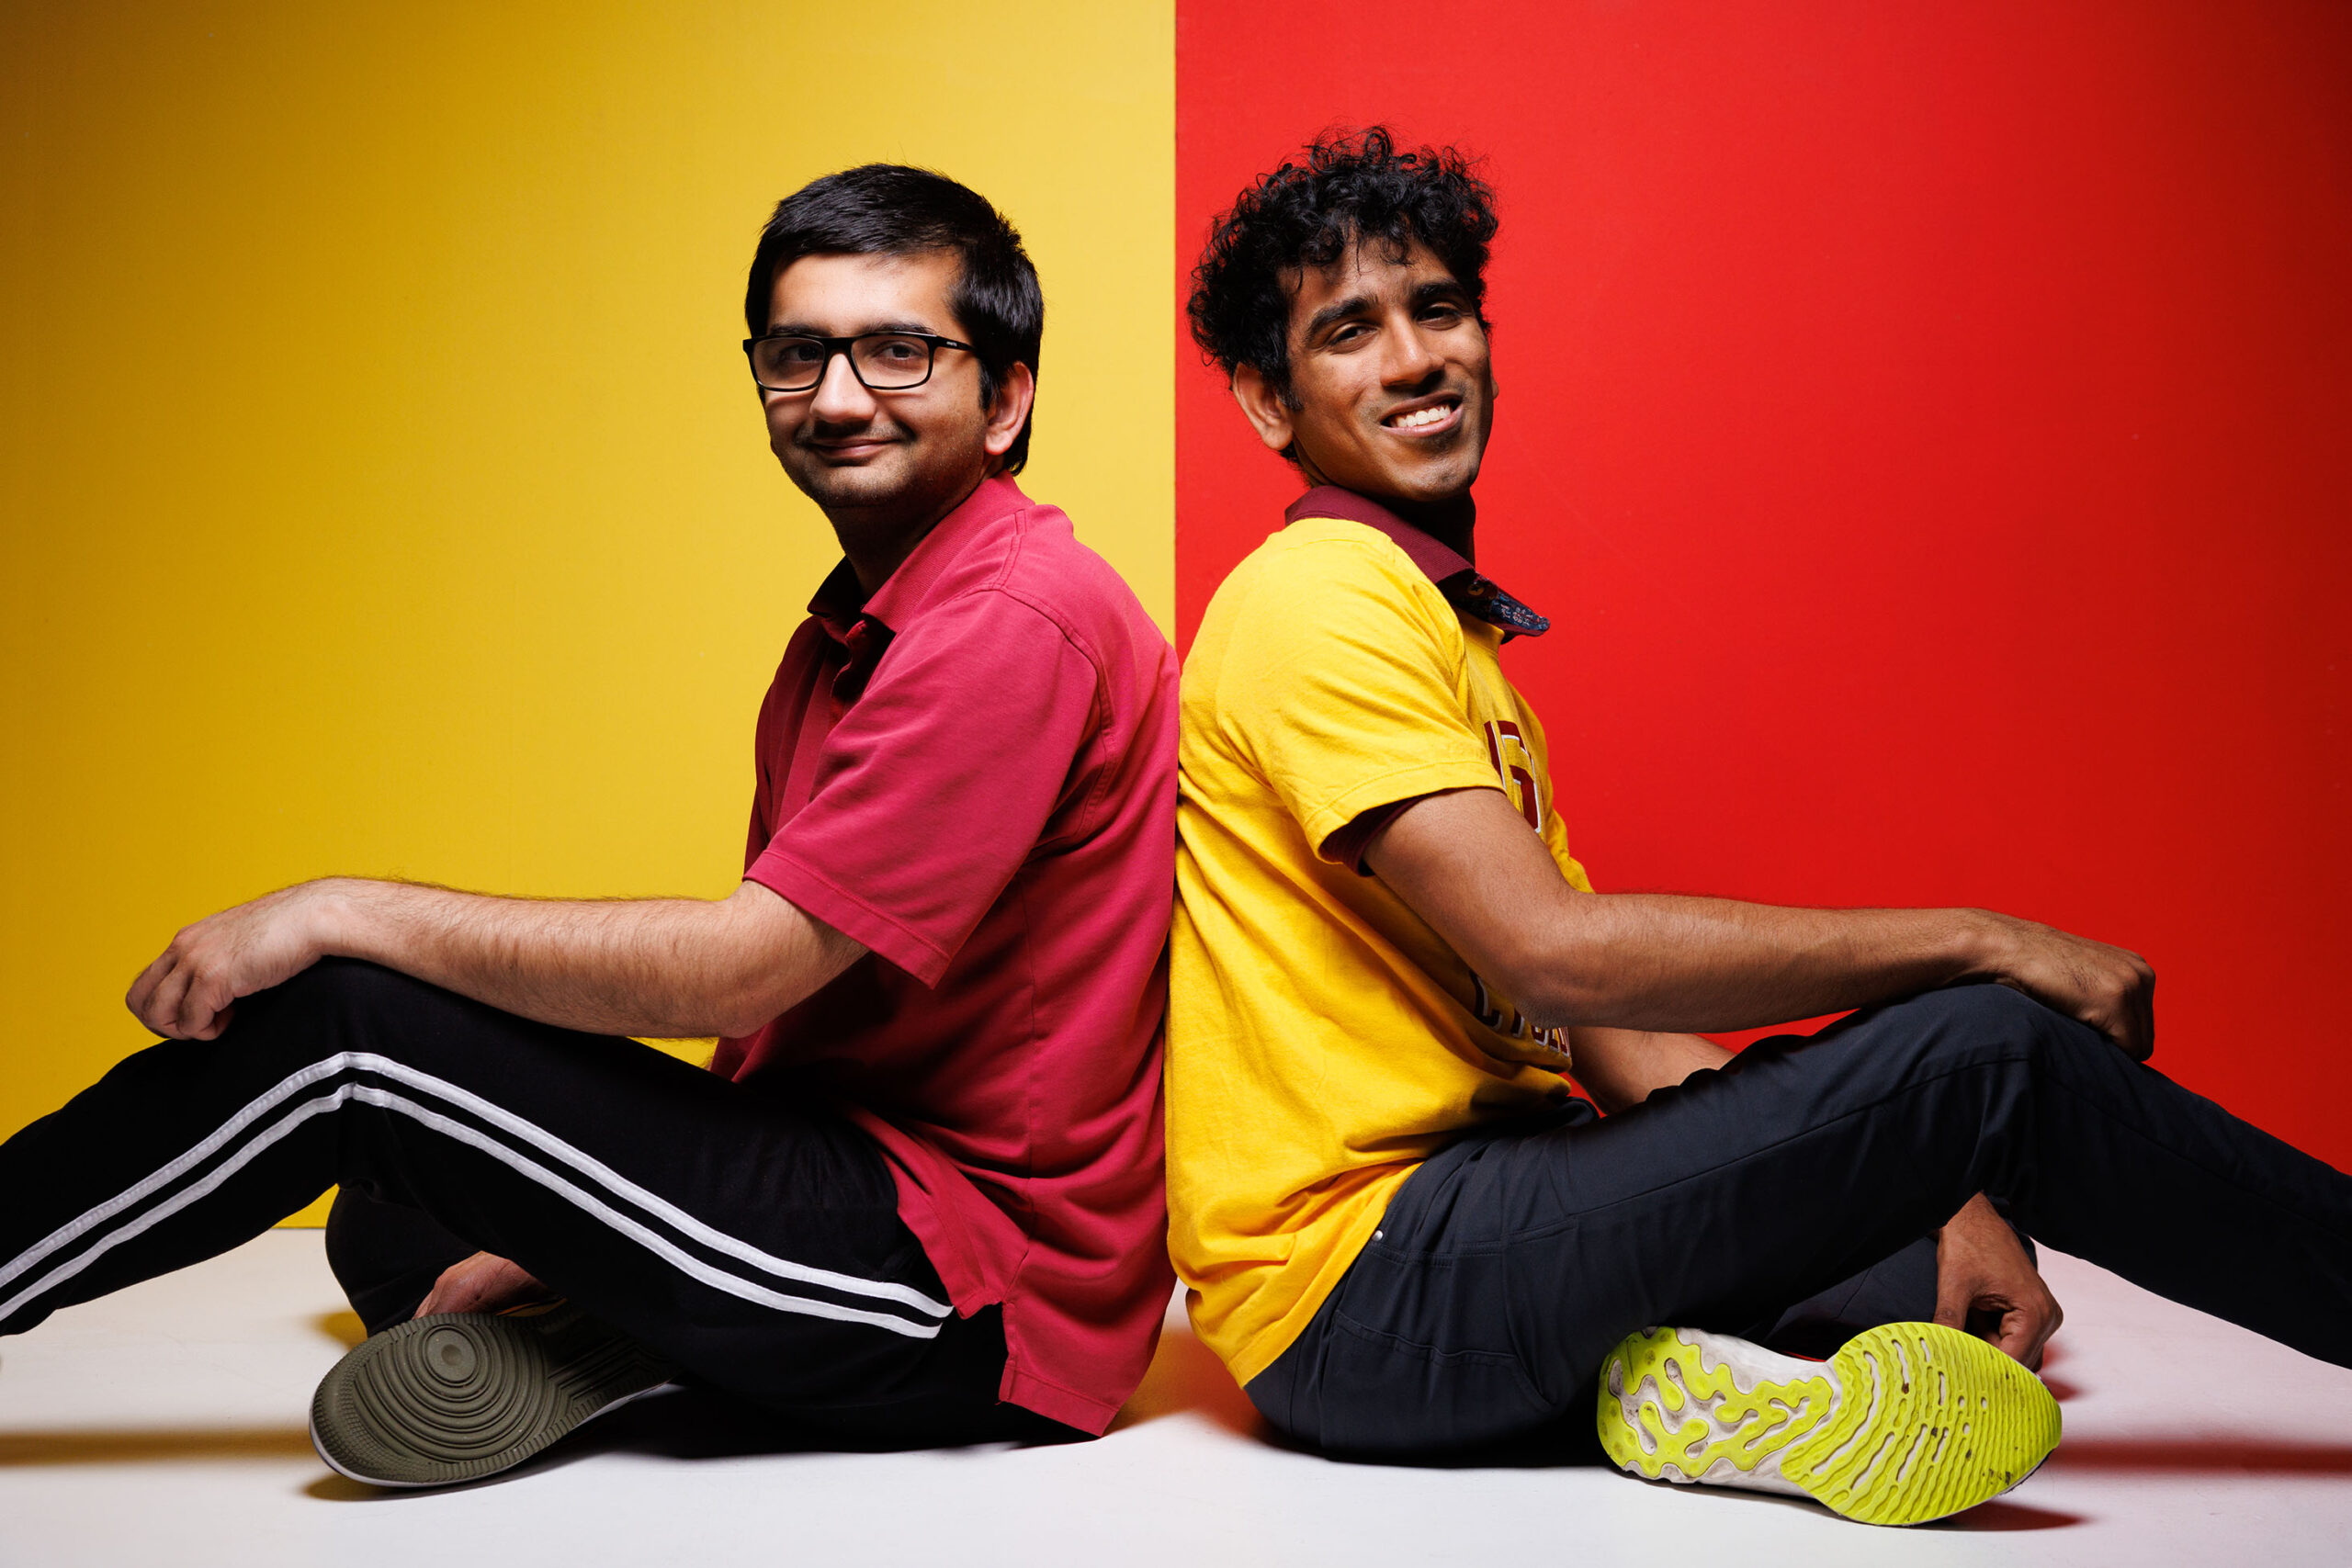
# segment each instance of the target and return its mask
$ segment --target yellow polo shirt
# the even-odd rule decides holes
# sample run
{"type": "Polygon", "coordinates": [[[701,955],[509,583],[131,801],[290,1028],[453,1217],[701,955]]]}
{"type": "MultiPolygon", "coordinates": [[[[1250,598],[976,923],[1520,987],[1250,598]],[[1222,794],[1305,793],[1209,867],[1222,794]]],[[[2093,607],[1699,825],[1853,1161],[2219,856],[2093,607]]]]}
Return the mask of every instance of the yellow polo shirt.
{"type": "Polygon", "coordinates": [[[1568,1060],[1562,1032],[1535,1031],[1376,878],[1325,856],[1327,840],[1364,811],[1451,788],[1500,788],[1528,819],[1574,886],[1590,891],[1555,811],[1542,728],[1498,664],[1500,630],[1457,609],[1381,527],[1294,511],[1295,520],[1241,563],[1213,597],[1182,676],[1178,872],[1167,1061],[1170,1248],[1198,1334],[1246,1383],[1292,1344],[1372,1235],[1390,1198],[1417,1165],[1470,1126],[1559,1103],[1568,1060]]]}

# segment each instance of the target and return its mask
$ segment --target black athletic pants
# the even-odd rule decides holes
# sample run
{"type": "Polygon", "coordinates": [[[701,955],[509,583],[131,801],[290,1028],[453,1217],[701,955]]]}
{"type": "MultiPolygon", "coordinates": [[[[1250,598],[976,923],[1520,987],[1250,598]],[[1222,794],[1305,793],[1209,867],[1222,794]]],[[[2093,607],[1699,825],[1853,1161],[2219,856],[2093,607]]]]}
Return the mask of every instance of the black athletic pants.
{"type": "Polygon", "coordinates": [[[502,1255],[701,1382],[859,1441],[943,1443],[1075,1436],[1071,1429],[997,1400],[1006,1352],[995,1307],[959,1319],[918,1241],[898,1218],[894,1184],[872,1140],[828,1109],[726,1080],[641,1044],[538,1025],[370,964],[327,960],[274,990],[245,998],[220,1041],[164,1043],[129,1058],[66,1106],[0,1145],[0,1333],[24,1332],[56,1309],[228,1250],[340,1183],[356,1202],[337,1227],[337,1262],[371,1331],[406,1315],[447,1263],[478,1248],[502,1255]]]}
{"type": "Polygon", "coordinates": [[[1303,1440],[1335,1451],[1393,1454],[1465,1449],[1590,1414],[1598,1366],[1621,1337],[1649,1325],[1679,1325],[1770,1339],[1932,1312],[1932,1255],[1917,1241],[1983,1190],[2025,1232],[2153,1290],[2339,1365],[2352,1364],[2352,1179],[2245,1123],[2124,1055],[2100,1035],[2003,987],[1941,990],[1856,1016],[1811,1039],[1781,1036],[1605,1120],[1580,1107],[1540,1125],[1491,1130],[1451,1145],[1419,1168],[1392,1200],[1379,1229],[1296,1342],[1247,1388],[1270,1422],[1303,1440]]]}

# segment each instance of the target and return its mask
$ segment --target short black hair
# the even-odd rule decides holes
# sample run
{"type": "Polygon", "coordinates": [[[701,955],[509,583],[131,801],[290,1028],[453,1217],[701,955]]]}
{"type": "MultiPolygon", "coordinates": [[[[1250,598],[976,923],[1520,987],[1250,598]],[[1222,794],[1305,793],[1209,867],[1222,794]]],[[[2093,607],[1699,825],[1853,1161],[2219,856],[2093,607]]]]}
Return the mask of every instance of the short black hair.
{"type": "Polygon", "coordinates": [[[1216,221],[1193,276],[1188,312],[1193,336],[1204,355],[1228,375],[1244,363],[1259,370],[1287,402],[1291,400],[1288,331],[1293,299],[1284,274],[1333,264],[1355,245],[1376,237],[1391,243],[1399,255],[1417,239],[1442,262],[1467,296],[1473,314],[1484,327],[1485,269],[1497,227],[1493,190],[1476,172],[1476,162],[1452,147],[1399,152],[1388,128],[1374,126],[1360,131],[1327,130],[1306,147],[1304,164],[1286,161],[1253,183],[1216,221]]]}
{"type": "MultiPolygon", "coordinates": [[[[751,267],[745,304],[746,327],[754,338],[766,333],[775,275],[794,262],[810,254],[917,254],[949,251],[960,259],[960,277],[950,304],[980,360],[982,408],[992,408],[1001,378],[1019,362],[1037,373],[1045,308],[1038,278],[1018,231],[986,198],[953,179],[929,170],[897,164],[869,164],[820,177],[779,202],[762,233],[751,267]]],[[[1006,455],[1004,472],[1018,473],[1026,463],[1035,410],[1006,455]]]]}

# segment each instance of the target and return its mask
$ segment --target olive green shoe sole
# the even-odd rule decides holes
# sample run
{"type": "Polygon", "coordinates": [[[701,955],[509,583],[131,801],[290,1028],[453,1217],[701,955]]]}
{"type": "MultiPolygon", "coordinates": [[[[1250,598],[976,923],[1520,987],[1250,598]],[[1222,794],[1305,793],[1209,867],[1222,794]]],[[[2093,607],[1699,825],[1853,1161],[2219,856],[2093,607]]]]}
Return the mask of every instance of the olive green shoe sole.
{"type": "Polygon", "coordinates": [[[1912,1525],[1960,1512],[2005,1493],[2031,1474],[2060,1441],[2061,1416],[2055,1401],[2035,1375],[1981,1339],[1936,1324],[1902,1323],[1871,1329],[1851,1339],[1826,1364],[1782,1356],[1739,1339],[1685,1329],[1650,1329],[1624,1340],[1604,1362],[1598,1412],[1600,1438],[1611,1460],[1633,1474],[1657,1480],[1728,1485],[1810,1496],[1844,1517],[1872,1524],[1912,1525]]]}
{"type": "Polygon", "coordinates": [[[379,1486],[414,1488],[479,1480],[527,1460],[590,1418],[670,1381],[672,1370],[610,1328],[569,1305],[528,1316],[453,1313],[415,1319],[371,1337],[345,1356],[321,1382],[311,1405],[310,1432],[321,1459],[344,1476],[379,1486]]]}

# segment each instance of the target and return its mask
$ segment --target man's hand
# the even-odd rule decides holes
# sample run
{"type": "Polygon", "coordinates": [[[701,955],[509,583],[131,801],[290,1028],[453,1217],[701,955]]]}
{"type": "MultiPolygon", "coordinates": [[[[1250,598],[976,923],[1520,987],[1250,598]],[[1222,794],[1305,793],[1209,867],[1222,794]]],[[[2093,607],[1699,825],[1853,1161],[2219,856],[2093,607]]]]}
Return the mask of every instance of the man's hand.
{"type": "Polygon", "coordinates": [[[508,1259],[485,1252],[478,1252],[444,1271],[413,1314],[416,1318],[442,1313],[500,1313],[514,1307],[554,1299],[551,1293],[539,1280],[508,1259]]]}
{"type": "Polygon", "coordinates": [[[2154,1051],[2153,969],[2139,953],[2011,916],[1993,915],[2000,934],[1990,972],[1993,978],[2103,1032],[2136,1061],[2146,1061],[2154,1051]]]}
{"type": "Polygon", "coordinates": [[[1978,1334],[2030,1369],[2039,1370],[2046,1343],[2063,1321],[2063,1312],[2013,1231],[1981,1193],[1970,1201],[1939,1233],[1938,1246],[1938,1298],[1934,1322],[1978,1334]]]}
{"type": "Polygon", "coordinates": [[[134,981],[126,998],[128,1008],[149,1028],[166,1037],[204,1040],[216,1039],[229,1024],[236,999],[283,983],[323,956],[324,915],[333,893],[327,883],[306,883],[284,889],[209,917],[179,931],[165,949],[134,981]]]}

